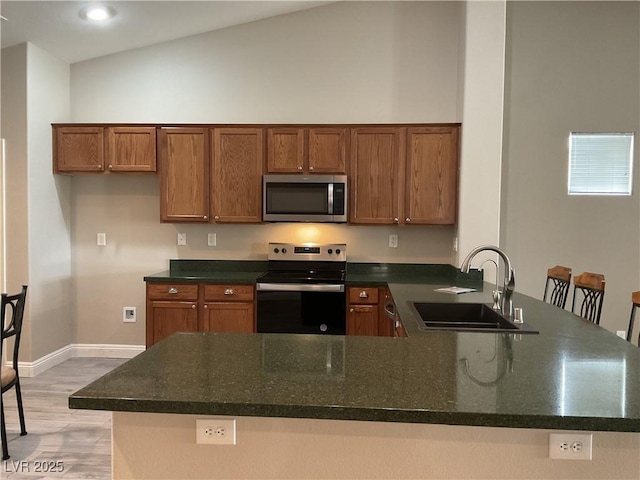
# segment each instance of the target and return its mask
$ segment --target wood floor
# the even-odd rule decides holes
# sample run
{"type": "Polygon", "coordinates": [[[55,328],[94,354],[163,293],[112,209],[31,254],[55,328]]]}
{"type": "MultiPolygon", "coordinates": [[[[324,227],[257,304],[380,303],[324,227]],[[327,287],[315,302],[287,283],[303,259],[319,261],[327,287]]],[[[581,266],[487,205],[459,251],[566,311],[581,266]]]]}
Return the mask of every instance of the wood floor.
{"type": "Polygon", "coordinates": [[[72,410],[68,408],[68,396],[97,378],[123,363],[126,359],[90,358],[72,358],[35,377],[21,379],[27,434],[21,437],[14,388],[3,395],[10,460],[0,461],[0,478],[9,480],[28,479],[111,479],[111,412],[82,410],[72,410]]]}

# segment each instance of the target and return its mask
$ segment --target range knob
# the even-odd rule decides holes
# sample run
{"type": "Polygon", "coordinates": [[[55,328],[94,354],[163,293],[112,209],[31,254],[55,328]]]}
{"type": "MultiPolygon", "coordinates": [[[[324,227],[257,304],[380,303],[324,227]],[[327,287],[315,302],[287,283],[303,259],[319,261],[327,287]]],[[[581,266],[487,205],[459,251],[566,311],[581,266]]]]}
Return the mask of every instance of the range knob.
{"type": "Polygon", "coordinates": [[[287,250],[286,248],[282,248],[282,253],[285,254],[286,254],[287,250]]]}
{"type": "Polygon", "coordinates": [[[277,253],[275,254],[279,253],[279,249],[278,248],[274,248],[274,253],[277,253]]]}
{"type": "Polygon", "coordinates": [[[336,249],[336,251],[335,251],[338,256],[341,252],[341,250],[340,249],[336,249]]]}
{"type": "Polygon", "coordinates": [[[330,247],[328,250],[328,254],[332,254],[333,252],[333,251],[330,247]]]}

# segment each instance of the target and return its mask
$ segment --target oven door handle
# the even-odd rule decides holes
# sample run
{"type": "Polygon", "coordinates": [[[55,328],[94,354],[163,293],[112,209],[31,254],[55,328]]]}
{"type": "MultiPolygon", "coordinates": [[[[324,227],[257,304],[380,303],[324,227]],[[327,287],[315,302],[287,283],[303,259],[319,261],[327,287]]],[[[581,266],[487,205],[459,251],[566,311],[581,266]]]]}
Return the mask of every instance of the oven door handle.
{"type": "Polygon", "coordinates": [[[294,284],[272,283],[257,283],[256,287],[257,291],[273,291],[296,292],[344,292],[345,288],[344,284],[294,284]]]}

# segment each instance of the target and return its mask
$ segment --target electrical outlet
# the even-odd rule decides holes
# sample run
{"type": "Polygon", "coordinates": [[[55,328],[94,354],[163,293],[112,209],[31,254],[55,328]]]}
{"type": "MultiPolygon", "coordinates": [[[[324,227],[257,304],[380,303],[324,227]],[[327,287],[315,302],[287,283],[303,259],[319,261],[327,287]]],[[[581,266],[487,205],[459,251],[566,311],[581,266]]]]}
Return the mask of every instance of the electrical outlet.
{"type": "Polygon", "coordinates": [[[392,234],[390,235],[389,236],[389,247],[392,248],[397,248],[398,246],[398,235],[392,234]]]}
{"type": "Polygon", "coordinates": [[[216,246],[217,241],[216,234],[217,233],[209,233],[207,236],[207,242],[208,246],[216,246]]]}
{"type": "Polygon", "coordinates": [[[196,444],[202,444],[236,445],[236,420],[228,418],[217,418],[214,417],[206,419],[196,419],[196,444]]]}
{"type": "Polygon", "coordinates": [[[617,330],[616,333],[617,336],[621,338],[626,340],[626,334],[627,332],[623,330],[617,330]]]}
{"type": "Polygon", "coordinates": [[[135,323],[136,321],[136,307],[123,307],[123,322],[126,323],[135,323]]]}
{"type": "Polygon", "coordinates": [[[592,460],[592,434],[578,433],[551,433],[549,441],[549,458],[554,459],[587,460],[592,460]]]}
{"type": "Polygon", "coordinates": [[[458,237],[454,237],[453,242],[453,243],[452,247],[454,252],[457,252],[458,250],[458,237]]]}
{"type": "Polygon", "coordinates": [[[106,233],[97,233],[97,246],[106,246],[106,233]]]}
{"type": "Polygon", "coordinates": [[[177,236],[177,245],[180,246],[186,246],[187,242],[186,241],[186,233],[178,233],[177,236]]]}

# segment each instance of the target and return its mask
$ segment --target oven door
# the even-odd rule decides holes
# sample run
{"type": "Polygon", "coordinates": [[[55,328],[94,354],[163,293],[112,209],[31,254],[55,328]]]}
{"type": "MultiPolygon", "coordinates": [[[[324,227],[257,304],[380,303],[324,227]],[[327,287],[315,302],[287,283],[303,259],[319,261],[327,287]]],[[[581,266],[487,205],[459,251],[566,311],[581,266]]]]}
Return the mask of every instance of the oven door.
{"type": "Polygon", "coordinates": [[[346,296],[343,285],[274,284],[265,283],[257,285],[257,333],[288,333],[311,334],[327,334],[344,335],[346,331],[346,296]]]}

